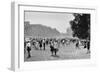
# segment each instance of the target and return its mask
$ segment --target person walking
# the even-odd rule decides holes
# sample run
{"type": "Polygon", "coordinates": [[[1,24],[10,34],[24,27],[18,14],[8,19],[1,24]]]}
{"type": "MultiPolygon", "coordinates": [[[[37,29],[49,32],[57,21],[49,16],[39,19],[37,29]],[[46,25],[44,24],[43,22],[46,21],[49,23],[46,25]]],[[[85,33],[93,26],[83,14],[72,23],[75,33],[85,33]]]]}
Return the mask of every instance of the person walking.
{"type": "Polygon", "coordinates": [[[79,41],[77,41],[76,44],[76,49],[79,49],[79,41]]]}
{"type": "Polygon", "coordinates": [[[50,45],[50,50],[53,57],[53,55],[54,47],[52,42],[50,45]]]}
{"type": "Polygon", "coordinates": [[[27,50],[28,54],[27,58],[30,58],[31,56],[31,52],[30,54],[31,48],[31,43],[29,41],[26,46],[27,46],[27,50]]]}
{"type": "Polygon", "coordinates": [[[42,41],[43,40],[39,41],[39,45],[41,51],[42,49],[42,41]]]}
{"type": "Polygon", "coordinates": [[[55,41],[54,44],[54,48],[55,56],[57,56],[58,48],[58,42],[55,41]]]}
{"type": "Polygon", "coordinates": [[[87,44],[87,54],[90,53],[90,41],[88,41],[87,44]]]}
{"type": "Polygon", "coordinates": [[[57,44],[58,43],[51,43],[50,46],[50,50],[52,54],[52,56],[57,56],[58,49],[57,44]]]}
{"type": "Polygon", "coordinates": [[[45,40],[43,40],[43,47],[45,51],[45,40]]]}

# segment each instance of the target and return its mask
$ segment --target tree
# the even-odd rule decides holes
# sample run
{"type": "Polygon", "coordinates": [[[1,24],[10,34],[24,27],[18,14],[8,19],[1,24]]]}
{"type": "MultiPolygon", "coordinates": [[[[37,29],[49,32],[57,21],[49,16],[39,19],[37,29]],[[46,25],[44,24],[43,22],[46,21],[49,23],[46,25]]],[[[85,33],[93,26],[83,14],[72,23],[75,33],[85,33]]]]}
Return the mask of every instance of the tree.
{"type": "Polygon", "coordinates": [[[90,40],[90,14],[81,14],[75,13],[73,14],[75,18],[73,19],[75,20],[70,21],[72,32],[73,30],[73,35],[74,37],[78,37],[80,39],[86,39],[90,40]]]}

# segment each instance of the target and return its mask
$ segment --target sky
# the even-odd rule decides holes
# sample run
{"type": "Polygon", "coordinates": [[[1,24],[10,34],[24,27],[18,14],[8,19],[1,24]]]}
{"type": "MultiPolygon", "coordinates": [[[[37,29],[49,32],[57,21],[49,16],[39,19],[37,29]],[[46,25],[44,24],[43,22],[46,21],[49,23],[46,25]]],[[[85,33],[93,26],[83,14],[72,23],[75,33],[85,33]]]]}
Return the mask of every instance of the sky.
{"type": "Polygon", "coordinates": [[[72,13],[57,13],[51,12],[53,13],[49,12],[43,12],[29,11],[25,11],[25,19],[24,17],[25,21],[29,21],[31,25],[32,23],[34,25],[35,24],[39,24],[47,26],[52,28],[56,28],[60,33],[66,33],[67,28],[71,27],[70,26],[69,22],[74,19],[74,15],[73,17],[72,13]]]}

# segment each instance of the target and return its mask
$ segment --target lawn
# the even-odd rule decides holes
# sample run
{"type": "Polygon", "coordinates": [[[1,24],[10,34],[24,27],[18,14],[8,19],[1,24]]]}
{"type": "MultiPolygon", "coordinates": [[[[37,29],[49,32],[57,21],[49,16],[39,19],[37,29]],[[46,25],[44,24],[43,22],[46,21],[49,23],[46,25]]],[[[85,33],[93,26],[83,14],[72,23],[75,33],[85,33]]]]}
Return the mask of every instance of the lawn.
{"type": "Polygon", "coordinates": [[[87,49],[83,49],[82,46],[80,49],[76,49],[75,44],[71,43],[70,45],[65,45],[67,46],[61,45],[60,45],[58,53],[57,51],[57,56],[52,56],[50,50],[49,46],[46,46],[46,50],[45,51],[43,50],[37,50],[33,48],[32,47],[31,54],[31,58],[27,58],[27,51],[24,56],[24,60],[25,62],[30,61],[41,61],[54,60],[64,60],[77,59],[89,59],[90,58],[90,54],[91,53],[87,54],[87,49]]]}

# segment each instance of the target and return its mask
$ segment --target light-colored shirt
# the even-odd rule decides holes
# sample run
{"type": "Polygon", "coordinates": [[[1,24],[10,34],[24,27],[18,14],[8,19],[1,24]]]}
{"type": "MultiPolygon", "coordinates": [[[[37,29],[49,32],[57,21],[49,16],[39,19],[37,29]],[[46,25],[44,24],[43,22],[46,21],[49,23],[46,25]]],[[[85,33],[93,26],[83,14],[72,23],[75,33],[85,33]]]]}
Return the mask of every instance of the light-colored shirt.
{"type": "Polygon", "coordinates": [[[31,43],[27,43],[26,47],[27,45],[27,47],[31,47],[31,43]]]}

